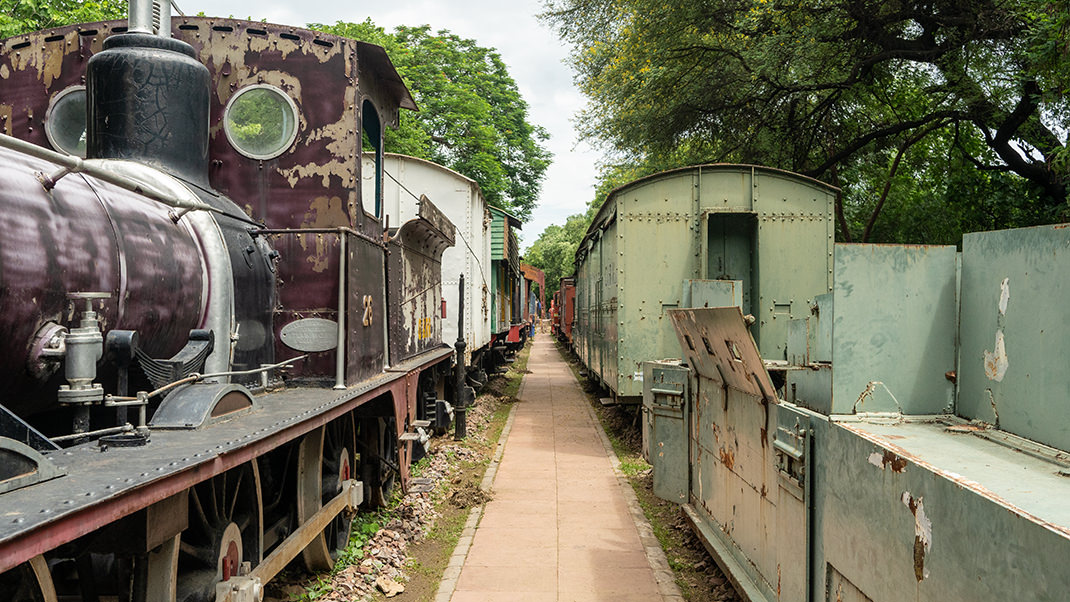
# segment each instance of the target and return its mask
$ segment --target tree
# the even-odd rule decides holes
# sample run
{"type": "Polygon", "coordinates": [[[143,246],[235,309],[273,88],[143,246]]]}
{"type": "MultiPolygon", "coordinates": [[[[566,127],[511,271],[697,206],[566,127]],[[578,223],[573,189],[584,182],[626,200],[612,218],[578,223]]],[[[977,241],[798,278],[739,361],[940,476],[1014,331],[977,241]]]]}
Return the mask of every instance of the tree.
{"type": "Polygon", "coordinates": [[[123,18],[126,16],[127,2],[116,0],[81,1],[77,0],[0,0],[0,39],[24,33],[75,23],[91,22],[123,18]]]}
{"type": "Polygon", "coordinates": [[[546,277],[547,296],[552,296],[559,288],[561,278],[571,275],[574,271],[575,253],[597,209],[586,214],[578,214],[568,217],[564,226],[554,225],[548,226],[531,246],[525,255],[525,262],[542,270],[546,277]]]}
{"type": "MultiPolygon", "coordinates": [[[[592,103],[578,121],[584,134],[603,141],[617,164],[633,165],[646,172],[669,156],[680,164],[725,161],[764,163],[828,180],[845,187],[842,203],[870,208],[857,235],[873,236],[878,229],[877,219],[917,164],[918,152],[939,149],[956,157],[944,162],[959,171],[945,180],[967,179],[966,170],[1021,178],[1040,211],[1026,212],[1045,221],[1065,216],[1067,209],[1066,129],[1070,108],[1066,95],[1070,74],[1068,0],[947,0],[888,2],[881,0],[720,0],[661,2],[649,0],[550,0],[546,17],[573,46],[572,60],[579,84],[592,103]]],[[[840,220],[841,236],[851,233],[846,217],[840,220]]]]}
{"type": "Polygon", "coordinates": [[[309,26],[334,34],[382,45],[412,92],[420,111],[402,116],[400,129],[386,133],[386,150],[421,157],[444,165],[477,181],[488,202],[526,220],[534,208],[542,180],[550,161],[550,153],[541,145],[548,137],[545,130],[528,122],[527,106],[499,53],[443,30],[433,34],[428,26],[412,27],[400,26],[391,34],[367,20],[359,24],[341,22],[328,26],[314,24],[309,26]]]}

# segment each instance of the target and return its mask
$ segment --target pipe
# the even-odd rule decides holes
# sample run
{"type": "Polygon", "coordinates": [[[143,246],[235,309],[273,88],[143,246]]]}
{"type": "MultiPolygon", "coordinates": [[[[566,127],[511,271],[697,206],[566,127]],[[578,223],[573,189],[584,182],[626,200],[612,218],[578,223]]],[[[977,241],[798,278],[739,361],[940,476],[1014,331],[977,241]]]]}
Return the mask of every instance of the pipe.
{"type": "Polygon", "coordinates": [[[57,443],[73,440],[126,432],[132,432],[134,429],[133,425],[125,424],[123,426],[111,427],[94,431],[51,437],[50,441],[57,443]]]}
{"type": "Polygon", "coordinates": [[[338,281],[337,337],[336,356],[336,381],[333,389],[340,390],[346,388],[345,382],[346,310],[346,253],[347,241],[345,232],[339,232],[339,245],[340,249],[338,281]]]}
{"type": "Polygon", "coordinates": [[[464,336],[464,300],[465,296],[464,279],[464,274],[459,275],[458,318],[458,338],[455,344],[455,350],[456,356],[454,372],[455,429],[454,440],[463,440],[466,435],[466,414],[465,381],[466,372],[465,361],[465,354],[466,344],[464,336]]]}
{"type": "Polygon", "coordinates": [[[132,32],[148,34],[153,34],[153,20],[154,4],[153,0],[130,0],[128,4],[129,17],[128,20],[128,31],[132,32]]]}
{"type": "MultiPolygon", "coordinates": [[[[70,173],[84,173],[128,191],[137,193],[175,209],[210,211],[231,217],[236,217],[205,203],[182,198],[150,187],[135,179],[115,173],[105,168],[99,160],[84,160],[78,157],[62,154],[4,134],[0,134],[0,146],[61,166],[60,170],[51,175],[39,174],[39,178],[46,189],[51,190],[58,180],[70,173]]],[[[250,221],[247,217],[244,221],[250,221]]]]}

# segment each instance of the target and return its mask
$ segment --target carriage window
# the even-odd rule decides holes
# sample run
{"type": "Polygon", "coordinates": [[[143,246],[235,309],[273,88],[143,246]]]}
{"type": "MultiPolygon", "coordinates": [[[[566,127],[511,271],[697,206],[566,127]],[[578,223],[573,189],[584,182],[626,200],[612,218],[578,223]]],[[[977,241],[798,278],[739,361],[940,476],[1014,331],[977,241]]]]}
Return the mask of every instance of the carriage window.
{"type": "Polygon", "coordinates": [[[231,98],[225,110],[224,127],[227,138],[236,150],[247,157],[264,160],[278,157],[293,144],[297,134],[297,108],[292,99],[280,89],[270,85],[258,84],[244,88],[231,98]]]}
{"type": "Polygon", "coordinates": [[[366,151],[374,151],[375,161],[375,190],[374,211],[375,217],[382,218],[382,189],[383,167],[382,130],[377,110],[372,102],[365,100],[362,105],[361,115],[362,119],[362,145],[366,151]]]}
{"type": "Polygon", "coordinates": [[[53,98],[46,113],[45,126],[45,132],[50,144],[57,150],[72,155],[85,158],[86,154],[86,90],[84,86],[71,86],[62,91],[53,98]]]}

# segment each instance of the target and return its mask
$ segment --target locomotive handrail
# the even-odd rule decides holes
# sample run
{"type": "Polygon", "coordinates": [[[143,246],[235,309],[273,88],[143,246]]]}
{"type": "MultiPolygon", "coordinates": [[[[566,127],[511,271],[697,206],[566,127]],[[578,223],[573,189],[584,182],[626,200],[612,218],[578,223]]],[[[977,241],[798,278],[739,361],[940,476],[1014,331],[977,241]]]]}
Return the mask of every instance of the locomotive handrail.
{"type": "Polygon", "coordinates": [[[109,171],[78,157],[53,151],[11,136],[0,134],[0,146],[57,164],[63,168],[57,175],[42,175],[42,185],[47,189],[51,189],[59,179],[68,173],[84,173],[129,191],[139,194],[173,208],[186,211],[195,210],[209,211],[232,217],[229,213],[200,201],[190,200],[145,186],[144,182],[109,171]]]}

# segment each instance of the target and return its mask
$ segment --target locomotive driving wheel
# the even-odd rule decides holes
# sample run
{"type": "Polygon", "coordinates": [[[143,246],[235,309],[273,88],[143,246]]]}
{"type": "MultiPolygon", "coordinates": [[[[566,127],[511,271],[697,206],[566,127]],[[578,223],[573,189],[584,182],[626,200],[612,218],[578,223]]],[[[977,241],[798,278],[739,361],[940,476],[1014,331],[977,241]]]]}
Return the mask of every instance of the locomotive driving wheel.
{"type": "Polygon", "coordinates": [[[261,559],[262,511],[258,472],[255,463],[247,463],[194,486],[190,490],[188,528],[182,533],[178,559],[177,602],[210,602],[216,600],[216,584],[238,575],[243,561],[256,566],[261,559]]]}
{"type": "Polygon", "coordinates": [[[399,462],[395,417],[368,416],[361,419],[360,424],[361,473],[365,488],[365,504],[372,508],[385,506],[389,501],[395,485],[399,462]]]}
{"type": "MultiPolygon", "coordinates": [[[[301,441],[298,453],[297,513],[299,525],[308,520],[324,505],[341,492],[343,482],[355,476],[354,454],[356,449],[355,423],[351,414],[347,414],[306,435],[301,441]]],[[[314,571],[330,569],[340,553],[348,544],[352,517],[345,511],[334,517],[327,526],[302,552],[302,558],[307,570],[314,571]]]]}
{"type": "Polygon", "coordinates": [[[39,555],[15,568],[0,575],[0,591],[5,595],[5,599],[14,602],[56,602],[57,597],[50,571],[43,556],[39,555]]]}

